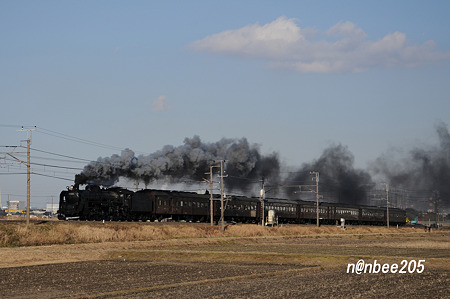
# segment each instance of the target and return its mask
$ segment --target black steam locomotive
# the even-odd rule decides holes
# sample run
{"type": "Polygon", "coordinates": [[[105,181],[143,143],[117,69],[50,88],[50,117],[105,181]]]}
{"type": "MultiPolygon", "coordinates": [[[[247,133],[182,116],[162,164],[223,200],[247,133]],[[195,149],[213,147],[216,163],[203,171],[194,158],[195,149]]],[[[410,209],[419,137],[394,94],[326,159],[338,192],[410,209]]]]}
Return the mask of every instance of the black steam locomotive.
{"type": "MultiPolygon", "coordinates": [[[[176,221],[196,221],[205,222],[210,220],[211,199],[209,194],[200,194],[189,192],[170,191],[145,189],[135,192],[120,188],[108,188],[104,189],[97,186],[89,185],[83,191],[73,187],[61,192],[58,214],[58,218],[62,220],[73,219],[87,220],[138,221],[160,221],[164,219],[170,219],[176,221]]],[[[270,198],[265,200],[263,205],[259,198],[251,198],[240,196],[227,196],[224,202],[224,221],[229,221],[249,223],[261,223],[262,207],[264,205],[265,217],[271,212],[276,214],[279,223],[316,223],[316,203],[308,201],[296,201],[270,198]]],[[[319,206],[319,216],[321,224],[334,224],[342,218],[349,224],[386,225],[386,208],[382,208],[370,206],[361,206],[322,202],[319,206]]],[[[389,208],[389,221],[391,225],[403,225],[406,221],[406,214],[404,210],[393,208],[389,208]]],[[[219,195],[213,195],[213,215],[214,221],[219,221],[221,205],[219,195]]]]}

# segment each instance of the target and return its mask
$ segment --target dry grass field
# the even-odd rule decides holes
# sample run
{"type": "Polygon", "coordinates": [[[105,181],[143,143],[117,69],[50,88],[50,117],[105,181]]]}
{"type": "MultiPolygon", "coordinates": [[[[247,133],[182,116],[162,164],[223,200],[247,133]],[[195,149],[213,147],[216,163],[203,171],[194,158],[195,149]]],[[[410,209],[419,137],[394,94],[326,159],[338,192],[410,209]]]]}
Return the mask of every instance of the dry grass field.
{"type": "Polygon", "coordinates": [[[345,230],[334,226],[323,226],[319,228],[313,225],[287,225],[271,228],[254,225],[226,225],[224,234],[220,231],[220,226],[212,226],[202,223],[158,223],[116,222],[78,222],[36,221],[27,226],[22,222],[2,221],[0,225],[0,247],[15,246],[30,246],[62,244],[143,241],[154,240],[166,240],[176,238],[201,238],[224,237],[254,237],[314,235],[347,234],[351,235],[373,233],[404,233],[421,231],[420,229],[408,227],[394,228],[388,229],[384,227],[367,226],[359,227],[349,227],[345,230]]]}
{"type": "Polygon", "coordinates": [[[333,226],[294,225],[272,228],[250,225],[229,225],[222,234],[219,227],[206,224],[174,223],[128,223],[60,222],[33,223],[28,227],[22,223],[0,223],[0,288],[3,297],[12,298],[32,297],[37,298],[73,297],[78,298],[147,298],[152,297],[215,298],[268,298],[302,297],[357,298],[402,297],[447,298],[450,282],[450,231],[434,231],[427,233],[417,228],[349,227],[345,231],[333,226]],[[347,273],[347,265],[362,259],[367,263],[399,264],[404,260],[425,260],[423,273],[398,274],[388,273],[368,274],[347,273]]]}

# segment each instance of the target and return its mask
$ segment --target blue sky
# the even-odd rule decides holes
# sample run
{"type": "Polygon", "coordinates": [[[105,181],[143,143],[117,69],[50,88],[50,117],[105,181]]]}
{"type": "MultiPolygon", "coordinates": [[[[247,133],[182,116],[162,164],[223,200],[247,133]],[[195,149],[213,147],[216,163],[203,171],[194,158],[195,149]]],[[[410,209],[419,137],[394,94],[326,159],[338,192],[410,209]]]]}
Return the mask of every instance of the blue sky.
{"type": "MultiPolygon", "coordinates": [[[[38,126],[33,135],[33,148],[90,160],[120,152],[117,148],[94,146],[70,140],[55,132],[121,148],[130,148],[137,152],[152,153],[167,144],[181,145],[185,137],[198,135],[206,142],[215,142],[222,138],[246,138],[252,143],[260,143],[262,153],[276,151],[287,165],[296,166],[317,158],[328,145],[340,142],[354,154],[356,165],[362,168],[392,147],[407,148],[418,143],[436,143],[434,128],[439,121],[450,124],[450,20],[450,5],[447,1],[5,1],[0,1],[0,53],[1,145],[18,145],[27,135],[14,126],[38,126]]],[[[71,182],[52,178],[32,177],[32,186],[35,205],[42,205],[52,195],[56,195],[71,182]]],[[[0,175],[0,184],[3,204],[7,194],[26,195],[26,179],[24,175],[0,175]]],[[[55,174],[61,177],[72,177],[73,173],[55,174]]],[[[12,172],[12,168],[0,168],[0,172],[12,172]]],[[[53,161],[59,165],[68,165],[63,161],[53,161]]]]}

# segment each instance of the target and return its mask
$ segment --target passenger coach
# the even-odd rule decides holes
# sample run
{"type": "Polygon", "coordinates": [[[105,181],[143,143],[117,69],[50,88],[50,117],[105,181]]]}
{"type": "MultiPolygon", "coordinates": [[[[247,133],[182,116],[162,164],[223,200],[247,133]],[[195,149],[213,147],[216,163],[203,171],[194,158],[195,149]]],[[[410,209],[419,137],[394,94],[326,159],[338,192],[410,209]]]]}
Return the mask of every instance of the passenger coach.
{"type": "MultiPolygon", "coordinates": [[[[144,221],[148,220],[153,221],[167,219],[178,221],[194,221],[205,222],[210,220],[211,199],[209,194],[200,194],[189,192],[154,190],[147,189],[134,192],[120,188],[111,188],[103,189],[96,186],[87,185],[84,191],[72,187],[65,191],[61,192],[58,215],[59,219],[65,219],[78,218],[82,220],[144,221]]],[[[358,224],[385,225],[387,220],[387,212],[385,208],[321,202],[319,206],[319,216],[321,224],[335,224],[343,218],[347,224],[358,224]]],[[[298,201],[270,198],[264,201],[265,218],[271,210],[271,215],[275,215],[279,223],[316,223],[316,202],[298,201]]],[[[226,221],[250,223],[261,223],[262,210],[261,199],[241,196],[227,196],[224,202],[224,217],[226,221]]],[[[389,222],[393,225],[403,225],[406,221],[406,211],[390,207],[389,212],[389,222]]],[[[213,207],[214,221],[218,221],[221,213],[220,197],[214,194],[213,201],[213,207]]]]}

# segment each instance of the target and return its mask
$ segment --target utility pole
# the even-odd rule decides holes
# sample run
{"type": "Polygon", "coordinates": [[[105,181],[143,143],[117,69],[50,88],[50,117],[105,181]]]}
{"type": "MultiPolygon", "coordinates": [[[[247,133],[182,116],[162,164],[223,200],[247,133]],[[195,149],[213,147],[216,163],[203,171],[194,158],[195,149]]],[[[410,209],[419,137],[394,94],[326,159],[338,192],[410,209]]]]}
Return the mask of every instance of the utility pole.
{"type": "Polygon", "coordinates": [[[264,226],[265,210],[264,202],[265,204],[265,198],[264,177],[262,179],[262,186],[260,194],[261,208],[261,225],[264,226]]]}
{"type": "Polygon", "coordinates": [[[224,160],[220,160],[220,174],[221,172],[220,178],[221,178],[220,182],[221,200],[221,229],[223,233],[224,231],[224,197],[223,178],[223,168],[224,160]]]}
{"type": "Polygon", "coordinates": [[[315,190],[316,196],[316,224],[318,228],[320,226],[319,217],[319,191],[318,187],[319,181],[319,172],[313,171],[312,171],[309,173],[315,175],[316,187],[316,192],[315,190]]]}
{"type": "Polygon", "coordinates": [[[386,196],[387,208],[387,228],[389,228],[389,221],[390,223],[389,218],[389,187],[388,183],[385,183],[386,196]]]}
{"type": "Polygon", "coordinates": [[[53,197],[55,196],[51,195],[51,214],[52,218],[54,214],[53,212],[54,210],[53,203],[53,197]]]}
{"type": "Polygon", "coordinates": [[[436,228],[438,228],[439,218],[438,201],[440,197],[439,191],[435,191],[434,202],[435,216],[435,220],[436,228]]]}
{"type": "Polygon", "coordinates": [[[28,227],[30,220],[30,173],[31,175],[30,166],[30,153],[31,135],[31,131],[32,131],[36,130],[36,126],[32,129],[24,129],[23,127],[19,130],[17,130],[22,132],[26,131],[27,133],[27,165],[26,163],[27,169],[27,204],[26,219],[26,223],[28,227]]]}
{"type": "Polygon", "coordinates": [[[315,179],[316,183],[315,185],[284,185],[280,187],[286,187],[290,188],[292,187],[299,188],[299,192],[308,192],[315,193],[316,195],[316,223],[318,227],[320,226],[319,217],[319,198],[320,198],[318,185],[319,181],[319,172],[314,171],[310,171],[310,175],[315,175],[315,179]],[[302,187],[306,188],[306,190],[302,190],[302,187]],[[313,189],[315,186],[315,192],[314,189],[313,189]]]}
{"type": "MultiPolygon", "coordinates": [[[[210,207],[211,221],[211,225],[213,225],[213,196],[212,191],[213,187],[212,170],[215,167],[220,167],[220,180],[221,206],[220,211],[221,209],[221,218],[220,216],[221,228],[222,232],[224,232],[224,189],[223,178],[226,177],[223,173],[224,173],[224,166],[225,160],[215,160],[214,163],[221,163],[218,165],[210,165],[210,180],[209,180],[211,191],[210,194],[210,207]]],[[[204,179],[204,181],[208,181],[208,180],[204,179]]]]}
{"type": "Polygon", "coordinates": [[[211,165],[210,166],[210,182],[209,180],[210,186],[210,221],[212,227],[214,224],[214,217],[213,200],[213,167],[215,166],[211,165]]]}
{"type": "MultiPolygon", "coordinates": [[[[214,198],[213,189],[217,189],[217,187],[214,187],[213,184],[213,168],[217,168],[221,166],[210,164],[210,169],[209,173],[210,176],[209,180],[205,179],[203,179],[205,183],[206,182],[209,183],[210,187],[210,221],[212,227],[214,224],[214,198]]],[[[218,161],[213,161],[216,162],[218,161]]],[[[208,173],[204,173],[207,174],[208,174],[208,173]]]]}

